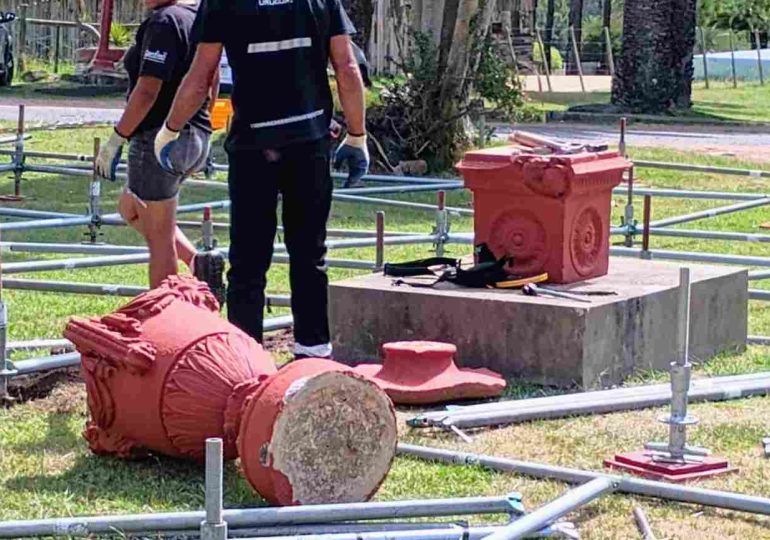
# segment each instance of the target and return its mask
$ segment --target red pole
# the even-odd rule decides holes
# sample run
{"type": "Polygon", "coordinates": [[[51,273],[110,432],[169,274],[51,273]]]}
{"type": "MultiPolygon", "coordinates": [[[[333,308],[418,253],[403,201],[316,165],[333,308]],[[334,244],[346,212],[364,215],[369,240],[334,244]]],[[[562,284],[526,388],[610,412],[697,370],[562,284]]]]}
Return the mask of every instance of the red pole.
{"type": "Polygon", "coordinates": [[[109,52],[110,34],[113,15],[113,0],[102,0],[102,10],[100,24],[100,37],[93,65],[94,68],[110,70],[114,70],[114,62],[110,58],[109,52]]]}

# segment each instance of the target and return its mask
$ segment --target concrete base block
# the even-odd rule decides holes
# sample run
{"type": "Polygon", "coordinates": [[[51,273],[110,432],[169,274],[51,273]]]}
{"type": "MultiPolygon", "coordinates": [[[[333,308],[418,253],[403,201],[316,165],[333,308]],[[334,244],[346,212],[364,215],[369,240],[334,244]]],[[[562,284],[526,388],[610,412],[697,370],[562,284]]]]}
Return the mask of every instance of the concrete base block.
{"type": "MultiPolygon", "coordinates": [[[[458,350],[456,361],[462,367],[485,367],[504,375],[541,384],[593,388],[617,384],[638,369],[667,370],[676,356],[677,336],[679,265],[625,258],[612,258],[608,275],[560,288],[567,291],[612,291],[615,295],[590,297],[591,303],[545,297],[525,297],[519,291],[464,289],[449,285],[441,290],[394,286],[392,278],[376,275],[364,276],[335,283],[330,286],[330,313],[335,360],[350,364],[380,362],[380,345],[390,341],[420,340],[443,341],[455,344],[458,350]]],[[[746,348],[748,317],[748,274],[744,268],[692,265],[690,347],[691,359],[701,362],[723,351],[742,351],[746,348]]]]}

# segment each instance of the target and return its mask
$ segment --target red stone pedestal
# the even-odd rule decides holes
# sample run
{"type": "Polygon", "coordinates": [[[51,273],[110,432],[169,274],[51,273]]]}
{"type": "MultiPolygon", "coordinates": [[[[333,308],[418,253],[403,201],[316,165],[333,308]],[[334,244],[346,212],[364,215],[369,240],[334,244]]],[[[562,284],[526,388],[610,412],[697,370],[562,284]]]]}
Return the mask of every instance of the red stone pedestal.
{"type": "Polygon", "coordinates": [[[111,315],[92,319],[72,318],[64,332],[81,353],[81,371],[87,385],[89,417],[84,434],[93,453],[133,458],[151,451],[179,457],[203,460],[207,437],[223,438],[225,460],[241,456],[248,481],[272,504],[322,503],[362,501],[372,495],[387,473],[394,455],[397,434],[393,408],[385,392],[340,364],[315,359],[292,363],[277,373],[272,357],[254,340],[219,316],[217,302],[206,285],[192,278],[175,276],[166,280],[161,287],[141,295],[111,315]]]}
{"type": "Polygon", "coordinates": [[[651,479],[675,482],[683,482],[696,479],[709,477],[737,471],[737,468],[731,467],[726,459],[707,456],[702,462],[681,464],[667,463],[653,460],[649,451],[642,450],[617,455],[612,459],[605,460],[603,464],[607,467],[624,471],[651,479]]]}
{"type": "Polygon", "coordinates": [[[383,346],[383,365],[363,364],[356,367],[355,371],[370,378],[387,393],[394,402],[400,404],[433,404],[462,399],[475,399],[497,397],[502,393],[506,385],[505,379],[498,374],[483,368],[478,369],[458,368],[454,361],[456,349],[455,345],[436,342],[417,341],[388,343],[383,346]]]}
{"type": "Polygon", "coordinates": [[[497,258],[513,257],[511,272],[518,275],[549,274],[549,281],[556,283],[570,283],[607,274],[608,269],[611,192],[621,181],[623,172],[632,164],[614,152],[588,153],[558,156],[515,155],[511,146],[468,152],[458,165],[467,186],[474,193],[474,226],[476,247],[485,244],[497,258]]]}

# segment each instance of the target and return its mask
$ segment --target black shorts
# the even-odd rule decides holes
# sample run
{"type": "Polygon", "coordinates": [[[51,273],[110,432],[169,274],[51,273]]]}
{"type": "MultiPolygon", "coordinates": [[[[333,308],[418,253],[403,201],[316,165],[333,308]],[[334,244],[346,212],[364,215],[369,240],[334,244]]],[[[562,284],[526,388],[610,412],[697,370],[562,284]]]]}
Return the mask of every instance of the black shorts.
{"type": "Polygon", "coordinates": [[[170,160],[174,171],[170,172],[161,167],[154,154],[154,141],[159,129],[146,131],[135,134],[130,141],[128,153],[128,188],[140,199],[146,201],[161,201],[176,198],[181,183],[185,177],[200,170],[205,166],[209,148],[210,133],[194,126],[188,126],[183,129],[177,142],[171,151],[170,160]]]}

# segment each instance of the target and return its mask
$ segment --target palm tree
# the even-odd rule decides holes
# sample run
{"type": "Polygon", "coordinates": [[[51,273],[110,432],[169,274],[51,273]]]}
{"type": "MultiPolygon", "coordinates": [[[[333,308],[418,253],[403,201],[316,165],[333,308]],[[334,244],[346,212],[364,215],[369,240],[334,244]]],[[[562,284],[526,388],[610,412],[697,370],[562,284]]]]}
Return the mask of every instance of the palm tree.
{"type": "MultiPolygon", "coordinates": [[[[583,0],[570,0],[569,21],[569,26],[574,28],[574,34],[575,42],[577,43],[578,55],[579,57],[581,51],[582,31],[583,9],[583,0]]],[[[573,75],[578,73],[578,66],[577,68],[578,59],[574,54],[572,46],[570,45],[568,59],[569,57],[567,73],[573,75]]]]}
{"type": "Polygon", "coordinates": [[[612,100],[614,104],[631,111],[649,113],[659,113],[676,108],[689,108],[691,104],[691,91],[693,72],[693,50],[695,45],[696,15],[696,0],[626,0],[624,8],[623,41],[616,76],[613,81],[612,100]]]}

